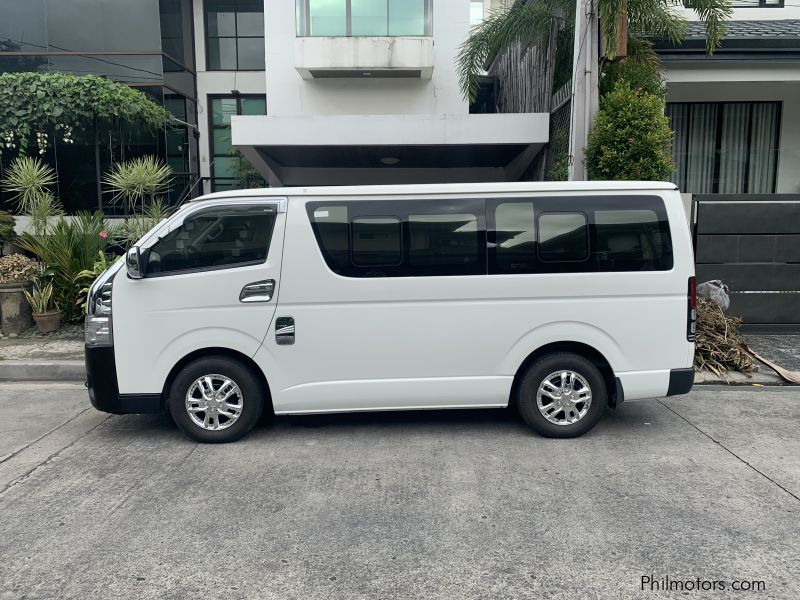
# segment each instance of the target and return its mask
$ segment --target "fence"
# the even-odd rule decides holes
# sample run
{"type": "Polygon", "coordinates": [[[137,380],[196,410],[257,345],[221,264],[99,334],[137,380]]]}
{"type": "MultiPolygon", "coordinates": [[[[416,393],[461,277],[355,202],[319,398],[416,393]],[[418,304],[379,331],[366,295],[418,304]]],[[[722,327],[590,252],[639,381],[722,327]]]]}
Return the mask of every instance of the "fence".
{"type": "Polygon", "coordinates": [[[731,314],[742,316],[745,324],[749,329],[774,330],[800,330],[800,194],[754,194],[740,195],[716,194],[712,195],[696,195],[696,265],[698,282],[719,278],[731,288],[731,314]]]}

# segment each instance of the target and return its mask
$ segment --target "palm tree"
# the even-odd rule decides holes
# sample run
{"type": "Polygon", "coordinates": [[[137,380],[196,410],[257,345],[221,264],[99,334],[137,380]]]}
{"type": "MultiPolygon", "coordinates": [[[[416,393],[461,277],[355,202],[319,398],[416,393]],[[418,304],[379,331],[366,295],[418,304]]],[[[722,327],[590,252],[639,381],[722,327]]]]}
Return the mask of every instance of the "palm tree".
{"type": "MultiPolygon", "coordinates": [[[[684,40],[687,30],[687,21],[674,9],[685,6],[694,10],[706,28],[706,50],[709,55],[719,46],[726,30],[727,22],[732,13],[730,0],[634,0],[595,0],[607,59],[616,59],[619,42],[627,30],[632,42],[631,54],[640,49],[645,60],[654,60],[644,37],[664,38],[676,43],[684,40]]],[[[511,6],[496,9],[481,23],[472,29],[466,41],[461,45],[457,61],[461,92],[472,103],[477,97],[481,73],[487,61],[515,43],[547,40],[552,25],[556,23],[562,28],[574,28],[576,4],[574,0],[516,0],[511,6]]]]}

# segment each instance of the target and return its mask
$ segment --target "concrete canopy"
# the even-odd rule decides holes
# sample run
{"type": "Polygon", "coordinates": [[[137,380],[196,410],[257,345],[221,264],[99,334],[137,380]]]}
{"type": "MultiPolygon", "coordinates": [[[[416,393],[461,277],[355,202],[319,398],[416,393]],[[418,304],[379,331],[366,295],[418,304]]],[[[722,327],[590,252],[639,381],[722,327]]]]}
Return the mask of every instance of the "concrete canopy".
{"type": "Polygon", "coordinates": [[[399,115],[253,116],[232,116],[232,141],[268,181],[272,186],[508,181],[517,180],[549,138],[549,114],[527,114],[399,115]]]}

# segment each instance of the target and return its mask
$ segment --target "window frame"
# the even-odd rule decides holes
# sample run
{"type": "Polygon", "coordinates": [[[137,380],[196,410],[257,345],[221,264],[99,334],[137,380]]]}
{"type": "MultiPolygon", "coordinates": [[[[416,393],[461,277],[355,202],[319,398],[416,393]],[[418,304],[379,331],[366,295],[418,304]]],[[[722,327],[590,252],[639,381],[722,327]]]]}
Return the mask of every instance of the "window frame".
{"type": "Polygon", "coordinates": [[[352,35],[352,0],[343,0],[345,4],[345,34],[336,36],[315,36],[311,34],[311,21],[310,0],[295,0],[295,18],[300,20],[294,24],[296,37],[408,37],[431,37],[433,33],[433,0],[424,0],[424,33],[419,35],[411,35],[407,34],[395,35],[390,33],[389,25],[391,16],[389,9],[389,0],[380,0],[387,4],[387,24],[386,35],[352,35]]]}
{"type": "MultiPolygon", "coordinates": [[[[266,30],[262,36],[239,36],[238,31],[238,9],[240,0],[228,0],[232,3],[236,5],[237,11],[235,14],[234,24],[236,35],[232,36],[211,36],[209,30],[209,6],[210,0],[203,0],[203,18],[204,30],[205,62],[206,70],[212,72],[233,72],[237,71],[254,72],[266,71],[266,55],[264,58],[264,68],[241,68],[239,65],[239,39],[261,39],[263,48],[265,53],[266,30]],[[216,40],[223,39],[231,39],[235,40],[236,50],[236,69],[212,68],[211,64],[210,51],[211,44],[209,43],[212,39],[216,40]]],[[[265,18],[265,13],[263,9],[260,14],[265,18]]]]}
{"type": "Polygon", "coordinates": [[[232,158],[235,156],[221,154],[217,155],[214,140],[214,134],[215,130],[226,129],[231,129],[232,125],[215,125],[214,121],[213,100],[225,100],[236,99],[236,116],[241,116],[242,112],[242,100],[249,99],[264,100],[265,116],[267,112],[267,99],[266,94],[209,94],[207,97],[207,107],[209,131],[209,170],[211,178],[212,192],[221,191],[227,191],[232,188],[226,188],[222,190],[216,190],[216,181],[219,179],[232,179],[227,177],[217,177],[215,174],[215,163],[217,156],[232,158]]]}
{"type": "Polygon", "coordinates": [[[179,223],[166,223],[166,231],[160,230],[156,235],[154,241],[142,250],[142,261],[145,266],[149,265],[150,254],[155,246],[167,235],[182,228],[189,220],[213,211],[240,212],[246,213],[257,209],[263,212],[267,212],[273,216],[272,223],[267,234],[267,246],[264,260],[252,260],[223,265],[204,267],[197,267],[185,269],[165,271],[160,271],[156,273],[148,273],[146,266],[143,278],[155,278],[205,272],[210,272],[265,264],[269,258],[276,222],[281,211],[279,203],[242,202],[234,204],[219,204],[201,207],[185,214],[179,223]]]}

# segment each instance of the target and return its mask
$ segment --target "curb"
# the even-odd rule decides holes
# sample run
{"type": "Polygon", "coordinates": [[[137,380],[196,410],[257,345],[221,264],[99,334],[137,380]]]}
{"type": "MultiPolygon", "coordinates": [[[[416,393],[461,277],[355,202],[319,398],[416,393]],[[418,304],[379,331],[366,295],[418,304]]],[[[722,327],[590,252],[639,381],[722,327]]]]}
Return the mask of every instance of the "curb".
{"type": "Polygon", "coordinates": [[[784,386],[791,386],[792,384],[766,368],[751,373],[749,377],[746,374],[738,372],[728,372],[721,376],[715,374],[708,371],[695,372],[694,385],[727,385],[731,386],[742,385],[754,385],[773,386],[777,385],[784,386]]]}
{"type": "Polygon", "coordinates": [[[0,360],[0,381],[85,381],[86,377],[85,363],[81,360],[0,360]]]}

